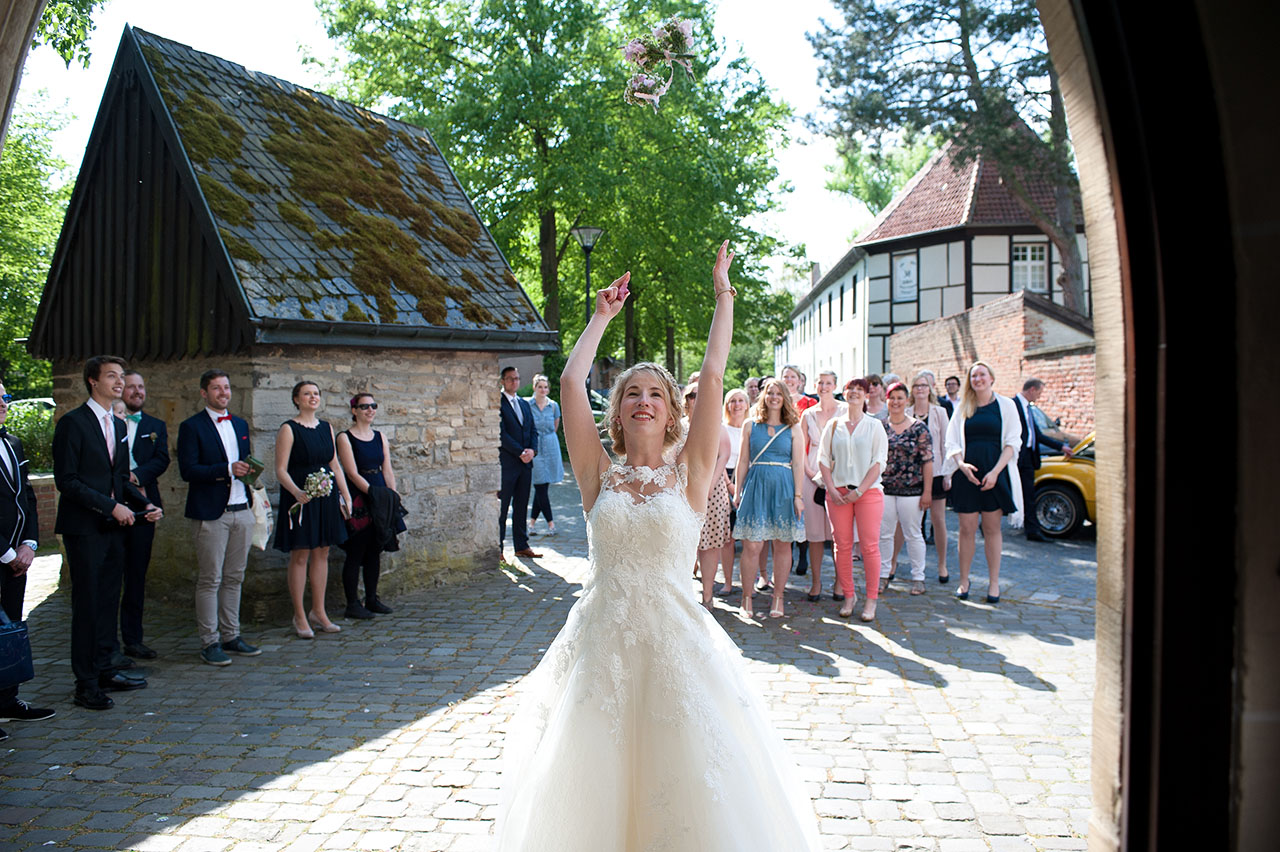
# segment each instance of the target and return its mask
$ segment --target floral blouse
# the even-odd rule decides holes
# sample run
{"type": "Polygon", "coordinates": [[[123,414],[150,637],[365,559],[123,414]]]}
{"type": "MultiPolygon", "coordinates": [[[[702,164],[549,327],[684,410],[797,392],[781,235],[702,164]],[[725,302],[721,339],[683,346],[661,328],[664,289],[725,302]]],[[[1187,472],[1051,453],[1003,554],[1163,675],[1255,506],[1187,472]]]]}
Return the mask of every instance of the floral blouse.
{"type": "Polygon", "coordinates": [[[910,426],[898,434],[885,420],[884,425],[888,439],[888,458],[882,477],[884,493],[889,496],[920,496],[923,492],[923,465],[933,460],[932,439],[928,428],[923,421],[913,420],[910,426]]]}

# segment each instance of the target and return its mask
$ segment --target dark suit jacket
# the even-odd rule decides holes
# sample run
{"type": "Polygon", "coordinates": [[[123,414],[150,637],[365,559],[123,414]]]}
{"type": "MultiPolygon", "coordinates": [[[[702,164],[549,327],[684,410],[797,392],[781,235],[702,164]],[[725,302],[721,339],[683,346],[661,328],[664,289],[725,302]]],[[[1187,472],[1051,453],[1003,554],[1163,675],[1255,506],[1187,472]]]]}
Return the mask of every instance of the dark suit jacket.
{"type": "Polygon", "coordinates": [[[1019,394],[1013,400],[1018,410],[1022,429],[1022,445],[1017,461],[1019,465],[1030,466],[1034,470],[1039,469],[1041,465],[1041,448],[1047,446],[1062,452],[1067,445],[1063,442],[1044,434],[1028,411],[1024,411],[1023,405],[1029,405],[1028,401],[1019,394]],[[1034,448],[1028,448],[1026,445],[1030,428],[1034,429],[1036,438],[1034,448]]]}
{"type": "Polygon", "coordinates": [[[232,478],[229,469],[230,461],[244,461],[252,454],[247,421],[233,415],[231,421],[239,449],[237,459],[228,459],[220,435],[207,410],[203,409],[180,424],[177,445],[177,452],[180,477],[189,484],[185,513],[186,517],[201,520],[214,520],[224,513],[230,497],[232,478]]]}
{"type": "Polygon", "coordinates": [[[515,413],[505,394],[500,393],[501,440],[500,454],[501,464],[504,471],[518,470],[520,466],[531,466],[531,462],[526,464],[520,460],[520,456],[525,449],[532,449],[536,451],[537,447],[532,408],[526,400],[517,397],[517,402],[521,407],[522,423],[518,421],[515,413]]]}
{"type": "Polygon", "coordinates": [[[14,470],[11,476],[4,465],[0,465],[0,553],[9,548],[15,548],[23,541],[39,541],[39,531],[36,498],[28,483],[27,464],[21,442],[17,437],[0,428],[0,451],[6,454],[9,466],[14,470]]]}
{"type": "Polygon", "coordinates": [[[55,425],[53,448],[55,484],[60,496],[54,531],[59,534],[89,534],[111,529],[115,524],[110,515],[116,504],[121,503],[136,510],[146,507],[147,499],[128,479],[128,451],[125,423],[113,417],[117,445],[113,460],[108,454],[102,427],[92,409],[85,403],[62,416],[55,425]]]}
{"type": "Polygon", "coordinates": [[[143,412],[135,433],[135,438],[132,454],[136,466],[133,473],[140,487],[154,505],[162,507],[157,480],[170,465],[166,424],[162,420],[143,412]]]}

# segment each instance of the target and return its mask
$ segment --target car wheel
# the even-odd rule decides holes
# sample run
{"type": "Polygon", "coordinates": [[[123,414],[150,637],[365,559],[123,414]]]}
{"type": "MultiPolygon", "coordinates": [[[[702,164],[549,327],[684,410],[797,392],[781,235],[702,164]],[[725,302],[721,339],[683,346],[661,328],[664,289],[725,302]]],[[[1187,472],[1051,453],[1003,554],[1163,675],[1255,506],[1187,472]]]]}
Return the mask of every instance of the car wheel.
{"type": "Polygon", "coordinates": [[[1085,516],[1083,502],[1077,491],[1071,486],[1060,483],[1050,483],[1036,488],[1035,510],[1038,523],[1043,534],[1052,537],[1066,537],[1073,533],[1083,522],[1085,516]]]}

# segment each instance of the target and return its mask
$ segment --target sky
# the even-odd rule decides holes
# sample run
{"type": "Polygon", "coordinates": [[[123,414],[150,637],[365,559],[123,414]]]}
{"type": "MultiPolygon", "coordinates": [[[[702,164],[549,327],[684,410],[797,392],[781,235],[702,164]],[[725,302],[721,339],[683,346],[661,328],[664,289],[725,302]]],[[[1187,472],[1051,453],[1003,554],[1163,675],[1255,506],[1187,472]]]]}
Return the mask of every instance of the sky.
{"type": "MultiPolygon", "coordinates": [[[[95,14],[96,28],[90,42],[92,57],[88,70],[74,63],[70,68],[47,46],[29,54],[18,103],[32,103],[38,90],[47,92],[48,103],[68,117],[67,127],[54,137],[55,152],[77,172],[125,23],[300,85],[318,88],[323,78],[323,69],[303,63],[304,49],[323,59],[335,55],[311,0],[111,0],[95,14]]],[[[797,116],[791,129],[791,143],[777,154],[781,177],[794,188],[764,224],[789,243],[805,243],[809,260],[829,269],[848,249],[851,234],[872,217],[856,202],[825,190],[825,165],[837,162],[834,141],[805,130],[803,117],[819,108],[818,63],[804,35],[819,28],[819,18],[837,19],[829,0],[789,0],[782,15],[776,0],[722,0],[714,36],[727,42],[731,52],[739,46],[779,98],[790,104],[797,116]]],[[[780,262],[772,264],[778,284],[805,293],[809,281],[786,281],[780,262]]]]}

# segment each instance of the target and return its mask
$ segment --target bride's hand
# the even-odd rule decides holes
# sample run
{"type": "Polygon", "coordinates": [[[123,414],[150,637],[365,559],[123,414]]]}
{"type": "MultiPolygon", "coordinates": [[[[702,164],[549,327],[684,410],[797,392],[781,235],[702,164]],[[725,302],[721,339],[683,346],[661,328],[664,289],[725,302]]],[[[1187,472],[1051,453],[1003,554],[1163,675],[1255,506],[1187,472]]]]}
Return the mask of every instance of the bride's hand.
{"type": "Polygon", "coordinates": [[[630,277],[629,271],[617,279],[608,287],[597,292],[595,313],[607,320],[611,319],[620,312],[625,301],[629,294],[627,287],[630,277]]]}
{"type": "Polygon", "coordinates": [[[713,268],[713,290],[717,293],[731,287],[728,277],[728,270],[736,254],[728,249],[728,240],[725,240],[720,247],[713,268]]]}

